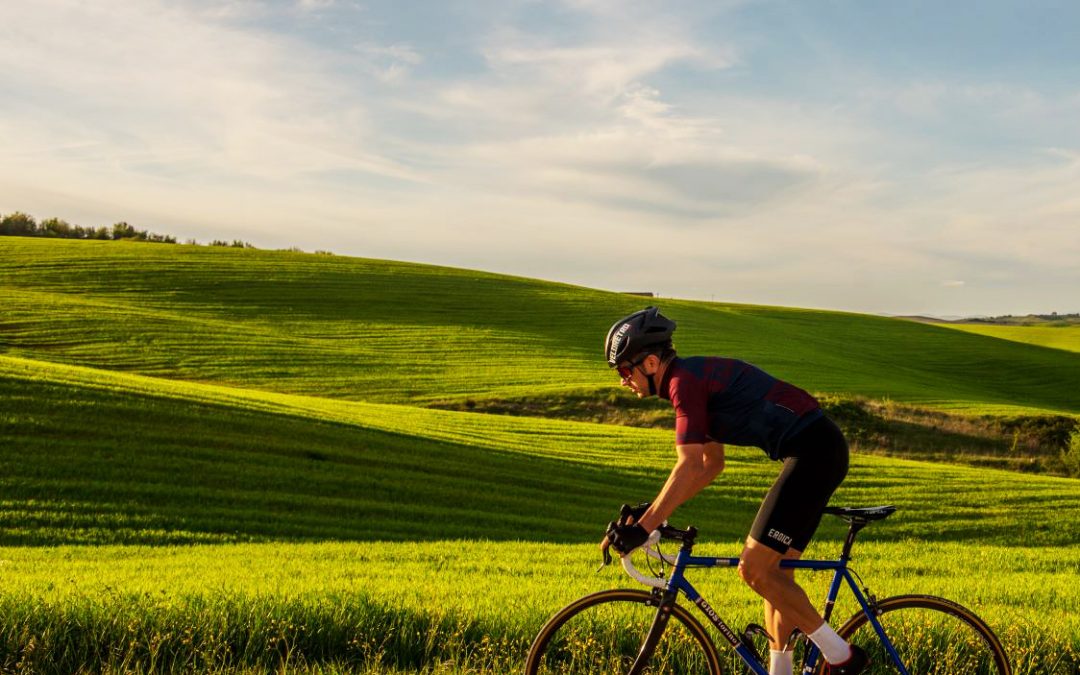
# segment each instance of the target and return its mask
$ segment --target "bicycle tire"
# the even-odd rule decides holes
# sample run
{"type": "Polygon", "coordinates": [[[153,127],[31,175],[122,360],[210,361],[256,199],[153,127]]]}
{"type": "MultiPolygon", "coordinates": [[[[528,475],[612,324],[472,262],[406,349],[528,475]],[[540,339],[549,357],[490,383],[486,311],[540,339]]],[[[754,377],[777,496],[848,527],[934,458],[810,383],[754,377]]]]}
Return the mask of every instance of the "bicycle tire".
{"type": "MultiPolygon", "coordinates": [[[[632,589],[616,589],[589,594],[571,603],[552,616],[539,631],[530,648],[524,671],[525,675],[573,675],[578,673],[592,675],[627,674],[640,646],[648,633],[657,612],[657,599],[647,591],[632,589]]],[[[643,673],[653,674],[722,675],[719,655],[706,630],[685,608],[676,604],[671,607],[671,616],[650,661],[643,673]]]]}
{"type": "MultiPolygon", "coordinates": [[[[884,630],[911,675],[963,674],[1011,675],[1011,668],[1006,653],[992,630],[974,613],[957,603],[939,597],[922,595],[893,596],[876,603],[876,615],[884,630]]],[[[863,648],[871,658],[871,666],[864,673],[899,673],[864,612],[859,611],[836,631],[844,639],[863,648]]],[[[820,660],[816,673],[824,673],[824,663],[820,660]]]]}

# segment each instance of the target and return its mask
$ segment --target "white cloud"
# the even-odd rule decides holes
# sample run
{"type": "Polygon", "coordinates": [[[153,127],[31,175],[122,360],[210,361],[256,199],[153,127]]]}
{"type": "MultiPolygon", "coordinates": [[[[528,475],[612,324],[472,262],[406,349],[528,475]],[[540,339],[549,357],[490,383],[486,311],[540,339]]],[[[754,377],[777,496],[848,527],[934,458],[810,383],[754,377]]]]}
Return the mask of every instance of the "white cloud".
{"type": "Polygon", "coordinates": [[[610,102],[625,94],[629,88],[639,86],[640,78],[653,73],[669,64],[697,56],[697,52],[687,43],[656,41],[642,45],[600,43],[582,46],[552,46],[541,44],[530,45],[528,37],[513,31],[499,36],[497,44],[485,51],[488,64],[496,75],[510,80],[528,78],[530,85],[551,86],[566,90],[576,96],[596,98],[600,102],[610,102]]]}
{"type": "Polygon", "coordinates": [[[952,82],[922,73],[898,82],[860,66],[835,74],[851,91],[814,80],[819,95],[795,98],[756,79],[745,43],[769,44],[769,35],[703,29],[726,9],[714,3],[669,5],[605,0],[568,0],[560,4],[493,3],[432,41],[427,28],[408,31],[408,16],[374,17],[379,8],[322,0],[294,0],[281,6],[247,0],[86,4],[71,0],[0,5],[0,86],[10,93],[0,105],[0,210],[22,209],[76,220],[78,204],[100,224],[122,219],[202,238],[242,237],[266,246],[289,245],[485,268],[612,288],[645,288],[668,294],[897,312],[948,307],[913,306],[912,297],[960,296],[971,306],[1005,296],[1001,287],[1037,273],[1067,284],[1077,279],[1080,154],[1069,133],[1080,110],[1080,96],[1052,96],[1036,88],[989,82],[952,82]],[[979,125],[1026,146],[1001,159],[962,139],[979,125]],[[639,263],[670,247],[680,258],[677,265],[639,263]]]}
{"type": "Polygon", "coordinates": [[[368,71],[381,82],[387,84],[396,83],[406,79],[412,72],[415,67],[423,63],[423,57],[415,48],[406,44],[379,45],[368,42],[362,42],[354,45],[354,51],[364,59],[368,71]]]}
{"type": "Polygon", "coordinates": [[[21,39],[0,41],[0,62],[28,101],[8,110],[1,121],[16,133],[5,134],[5,154],[32,162],[34,158],[71,159],[65,148],[78,148],[74,163],[129,173],[206,174],[208,180],[281,180],[302,171],[357,170],[408,178],[408,170],[372,149],[374,135],[365,106],[332,76],[325,58],[302,43],[277,35],[233,28],[177,6],[142,3],[105,6],[59,1],[18,4],[5,16],[21,39]]]}

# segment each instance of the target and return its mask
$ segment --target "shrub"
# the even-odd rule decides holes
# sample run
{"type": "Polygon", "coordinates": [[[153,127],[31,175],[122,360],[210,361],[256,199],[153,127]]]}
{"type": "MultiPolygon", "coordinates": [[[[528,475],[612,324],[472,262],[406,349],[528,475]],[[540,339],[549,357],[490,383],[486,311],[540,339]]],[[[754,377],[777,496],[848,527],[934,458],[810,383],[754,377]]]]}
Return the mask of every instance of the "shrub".
{"type": "Polygon", "coordinates": [[[831,396],[823,396],[819,398],[824,412],[841,427],[849,441],[861,444],[873,445],[882,444],[889,429],[885,419],[874,412],[862,401],[831,396]]]}
{"type": "Polygon", "coordinates": [[[53,217],[41,222],[39,229],[41,236],[67,238],[78,238],[75,229],[70,224],[63,220],[53,217]]]}
{"type": "Polygon", "coordinates": [[[38,230],[38,226],[36,221],[33,217],[21,212],[15,212],[0,219],[0,234],[4,235],[25,236],[33,236],[37,234],[38,230]]]}
{"type": "Polygon", "coordinates": [[[138,230],[126,222],[117,222],[112,227],[112,239],[116,240],[127,239],[139,239],[141,234],[143,239],[145,236],[145,232],[140,233],[138,230]]]}
{"type": "Polygon", "coordinates": [[[1016,416],[996,420],[996,425],[1003,435],[1013,435],[1015,447],[1023,440],[1027,441],[1026,445],[1034,449],[1041,447],[1049,449],[1065,451],[1069,446],[1070,440],[1080,428],[1076,419],[1062,415],[1037,415],[1033,416],[1016,416]]]}
{"type": "Polygon", "coordinates": [[[1069,475],[1080,478],[1080,428],[1072,433],[1068,447],[1062,451],[1061,458],[1069,475]]]}

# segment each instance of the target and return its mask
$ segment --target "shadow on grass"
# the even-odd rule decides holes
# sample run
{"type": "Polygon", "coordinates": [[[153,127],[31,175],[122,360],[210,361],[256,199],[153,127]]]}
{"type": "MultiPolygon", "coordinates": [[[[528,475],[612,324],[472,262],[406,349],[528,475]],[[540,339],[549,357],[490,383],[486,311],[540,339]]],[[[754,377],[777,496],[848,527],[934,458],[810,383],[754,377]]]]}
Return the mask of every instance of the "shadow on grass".
{"type": "MultiPolygon", "coordinates": [[[[643,465],[633,451],[603,460],[542,457],[527,451],[493,450],[424,438],[422,429],[390,433],[301,417],[142,395],[92,390],[37,381],[0,378],[0,394],[7,406],[0,420],[0,469],[5,493],[0,509],[0,545],[49,546],[64,544],[148,544],[288,540],[420,541],[458,539],[596,542],[621,503],[651,499],[662,485],[670,465],[654,456],[643,465]]],[[[1071,535],[1023,509],[1024,498],[986,508],[969,500],[987,498],[988,476],[967,469],[868,464],[854,469],[833,503],[862,506],[893,502],[903,511],[865,536],[1028,545],[1071,543],[1071,535]]],[[[752,451],[738,451],[723,477],[678,512],[675,525],[695,524],[710,541],[742,541],[764,494],[781,467],[752,451]]],[[[1075,519],[1077,509],[1067,500],[1068,484],[1002,484],[1001,498],[1016,494],[1061,505],[1057,515],[1075,519]]],[[[841,538],[844,528],[830,522],[821,529],[822,538],[841,538]]],[[[561,442],[537,436],[537,443],[561,442]]]]}

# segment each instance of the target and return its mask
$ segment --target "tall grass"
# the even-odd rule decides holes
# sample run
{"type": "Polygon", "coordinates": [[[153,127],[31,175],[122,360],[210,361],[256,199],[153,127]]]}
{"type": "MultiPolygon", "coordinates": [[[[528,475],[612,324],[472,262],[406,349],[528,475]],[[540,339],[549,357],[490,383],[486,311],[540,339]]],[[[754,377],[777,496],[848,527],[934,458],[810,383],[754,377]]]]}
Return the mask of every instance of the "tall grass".
{"type": "MultiPolygon", "coordinates": [[[[23,545],[0,550],[3,663],[26,672],[235,672],[506,672],[518,666],[529,639],[549,612],[583,592],[627,583],[614,572],[595,576],[597,534],[618,503],[654,493],[671,462],[668,432],[327,400],[167,381],[1,357],[0,396],[12,403],[0,416],[4,542],[23,545]],[[314,539],[360,539],[362,543],[302,543],[314,539]]],[[[1002,633],[1022,673],[1067,672],[1077,663],[1079,552],[1074,543],[1080,517],[1074,481],[858,456],[835,504],[898,503],[902,511],[862,535],[855,566],[880,596],[909,592],[940,593],[970,605],[1002,633]],[[1035,665],[1048,654],[1058,655],[1057,671],[1035,665]]],[[[756,450],[730,449],[728,472],[678,514],[705,531],[703,551],[734,555],[776,466],[756,450]]],[[[737,626],[756,619],[761,605],[733,575],[714,571],[693,578],[737,626]]],[[[834,556],[844,530],[838,523],[826,522],[808,555],[834,556]]],[[[824,597],[824,578],[808,577],[813,597],[824,597]]]]}
{"type": "MultiPolygon", "coordinates": [[[[211,672],[242,668],[306,672],[320,666],[350,671],[507,673],[519,669],[530,641],[547,616],[563,604],[587,592],[631,584],[612,568],[596,575],[597,551],[592,544],[562,545],[540,543],[440,541],[414,544],[398,543],[247,544],[183,547],[80,547],[3,549],[5,587],[0,592],[0,658],[6,671],[54,673],[106,670],[141,672],[211,672]]],[[[1018,565],[1015,547],[936,544],[928,551],[925,543],[891,541],[888,523],[880,523],[856,547],[855,568],[879,597],[909,592],[943,594],[970,606],[1000,634],[1019,674],[1069,673],[1080,664],[1080,596],[1074,587],[1079,551],[1076,546],[1029,551],[1018,565]],[[993,575],[972,575],[972,569],[994,570],[993,575]]],[[[732,626],[760,621],[761,603],[731,569],[693,572],[690,578],[732,626]]],[[[809,572],[800,578],[814,599],[825,597],[828,575],[809,572]]],[[[737,552],[736,541],[701,545],[702,550],[722,555],[737,552]]],[[[837,623],[856,610],[853,601],[844,594],[836,612],[837,623]]],[[[839,550],[833,543],[813,545],[809,555],[828,557],[839,550]]]]}

